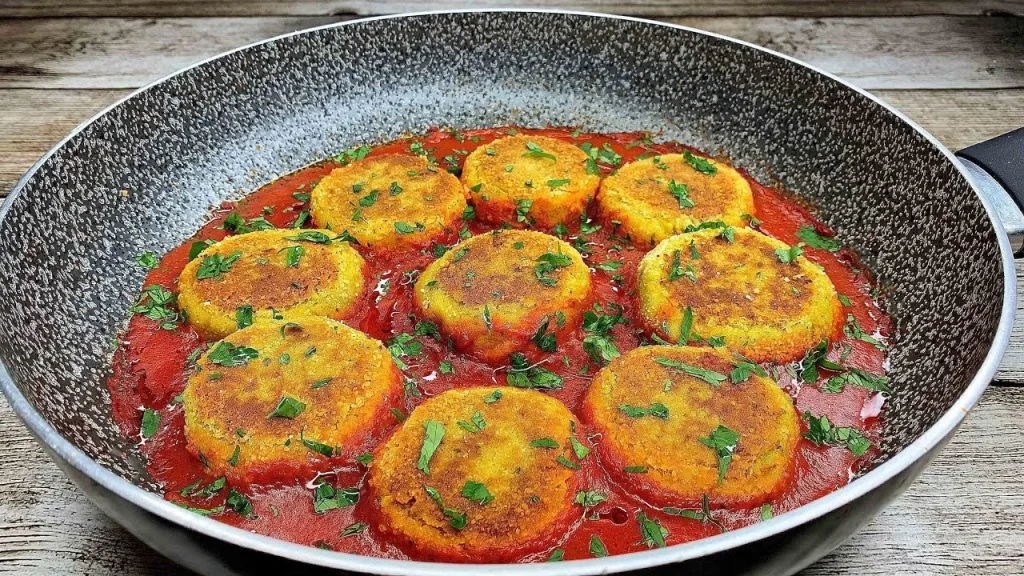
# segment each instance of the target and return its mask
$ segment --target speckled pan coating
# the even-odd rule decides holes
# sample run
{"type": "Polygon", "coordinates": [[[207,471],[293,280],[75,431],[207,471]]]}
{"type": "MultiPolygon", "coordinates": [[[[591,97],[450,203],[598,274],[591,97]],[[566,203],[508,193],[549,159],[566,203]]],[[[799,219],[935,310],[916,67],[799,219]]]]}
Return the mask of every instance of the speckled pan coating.
{"type": "Polygon", "coordinates": [[[778,182],[817,205],[817,214],[862,255],[881,280],[898,329],[891,359],[893,381],[883,451],[886,457],[898,452],[934,422],[966,388],[989,350],[999,319],[1004,285],[997,239],[981,202],[947,157],[898,117],[861,95],[816,72],[749,47],[692,32],[635,21],[580,15],[533,13],[455,13],[367,21],[286,37],[208,62],[143,91],[88,125],[46,160],[15,195],[0,226],[0,359],[31,404],[66,438],[108,468],[138,484],[151,487],[136,447],[113,426],[105,384],[114,335],[125,321],[144,274],[132,259],[143,250],[165,251],[188,237],[208,217],[210,205],[236,198],[270,180],[351,145],[378,142],[439,124],[465,128],[510,124],[579,126],[590,131],[663,130],[663,136],[727,155],[761,181],[778,182]]]}

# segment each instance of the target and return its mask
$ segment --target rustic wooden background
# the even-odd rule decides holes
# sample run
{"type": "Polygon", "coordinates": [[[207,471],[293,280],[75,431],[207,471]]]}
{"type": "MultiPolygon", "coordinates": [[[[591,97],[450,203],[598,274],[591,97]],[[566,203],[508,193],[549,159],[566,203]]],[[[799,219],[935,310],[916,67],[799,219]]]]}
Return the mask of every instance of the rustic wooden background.
{"type": "MultiPolygon", "coordinates": [[[[954,150],[1024,125],[1024,1],[881,0],[814,2],[803,0],[704,0],[696,3],[667,0],[596,0],[574,2],[521,2],[651,17],[734,36],[789,54],[849,79],[895,105],[954,150]]],[[[253,0],[238,3],[221,0],[0,0],[0,197],[6,194],[25,170],[74,126],[139,86],[213,54],[274,35],[369,14],[454,7],[458,2],[253,0]]],[[[1024,334],[1018,326],[996,380],[956,437],[921,478],[888,510],[845,545],[806,572],[812,574],[888,575],[893,574],[962,575],[1023,574],[1024,566],[1024,334]]],[[[103,516],[52,464],[6,405],[0,402],[0,573],[107,576],[171,574],[181,572],[103,516]]],[[[521,4],[514,0],[476,0],[475,7],[521,4]]],[[[1024,267],[1018,263],[1019,283],[1024,267]]]]}

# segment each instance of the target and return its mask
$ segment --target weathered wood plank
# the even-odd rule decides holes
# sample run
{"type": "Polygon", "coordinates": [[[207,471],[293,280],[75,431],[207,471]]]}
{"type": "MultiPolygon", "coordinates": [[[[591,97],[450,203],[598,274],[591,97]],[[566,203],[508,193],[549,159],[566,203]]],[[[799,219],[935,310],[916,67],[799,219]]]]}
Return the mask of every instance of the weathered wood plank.
{"type": "MultiPolygon", "coordinates": [[[[670,18],[672,22],[729,35],[787,53],[845,77],[868,89],[1008,88],[1024,86],[1024,19],[1013,17],[947,17],[926,16],[871,18],[768,18],[702,17],[670,18]]],[[[0,67],[0,88],[131,88],[228,49],[283,33],[341,20],[348,17],[320,17],[189,18],[145,19],[104,18],[92,19],[0,19],[0,37],[5,39],[5,60],[0,67]]]]}
{"type": "MultiPolygon", "coordinates": [[[[804,573],[810,575],[839,575],[878,576],[896,574],[981,576],[1020,574],[1024,564],[1024,493],[1019,488],[1019,480],[1024,471],[1024,425],[1018,415],[1024,410],[1024,388],[991,388],[960,431],[919,480],[882,515],[842,547],[804,573]]],[[[91,576],[158,575],[179,573],[178,569],[126,533],[87,501],[37,446],[5,402],[0,399],[0,437],[5,438],[5,450],[0,451],[0,571],[26,575],[87,574],[91,576]]]]}
{"type": "MultiPolygon", "coordinates": [[[[707,0],[697,5],[676,0],[591,0],[572,2],[557,0],[480,0],[472,4],[477,8],[500,7],[528,7],[559,8],[645,16],[684,16],[697,14],[720,16],[840,16],[949,15],[980,15],[996,13],[1024,14],[1024,2],[1017,0],[965,2],[958,0],[862,0],[849,2],[823,3],[817,0],[707,0]]],[[[0,7],[0,17],[46,17],[69,16],[104,17],[113,16],[232,16],[378,14],[428,10],[465,8],[466,3],[450,0],[389,0],[381,1],[359,0],[258,0],[246,2],[187,0],[139,0],[121,3],[110,0],[9,0],[0,7]]]]}

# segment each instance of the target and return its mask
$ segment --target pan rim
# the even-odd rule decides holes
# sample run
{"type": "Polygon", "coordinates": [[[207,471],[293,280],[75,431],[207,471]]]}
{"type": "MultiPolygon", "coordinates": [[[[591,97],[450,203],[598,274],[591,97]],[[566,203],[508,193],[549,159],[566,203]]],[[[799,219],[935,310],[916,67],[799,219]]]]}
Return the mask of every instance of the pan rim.
{"type": "Polygon", "coordinates": [[[59,434],[25,399],[0,359],[0,388],[21,420],[53,454],[107,490],[154,515],[205,536],[272,555],[317,566],[375,574],[402,576],[470,576],[485,570],[496,576],[523,574],[552,576],[624,572],[679,562],[731,549],[793,529],[835,510],[881,486],[920,459],[950,436],[977,402],[993,378],[1008,344],[1015,313],[1016,285],[1014,262],[1008,238],[994,209],[950,150],[910,118],[875,96],[830,73],[792,57],[735,38],[680,25],[627,16],[574,10],[524,8],[520,9],[487,8],[422,11],[361,18],[291,32],[242,46],[200,61],[144,85],[84,121],[47,152],[20,178],[0,208],[1,223],[26,185],[47,160],[87,126],[130,99],[174,77],[228,55],[296,35],[372,21],[440,15],[491,13],[530,13],[555,14],[626,21],[670,28],[734,43],[799,65],[834,81],[879,105],[915,130],[948,159],[972,187],[986,211],[998,240],[1004,287],[999,323],[986,357],[964,392],[938,420],[903,450],[849,484],[825,496],[772,519],[723,534],[662,548],[593,559],[533,564],[460,564],[391,559],[323,550],[257,534],[188,511],[133,484],[105,468],[59,434]]]}

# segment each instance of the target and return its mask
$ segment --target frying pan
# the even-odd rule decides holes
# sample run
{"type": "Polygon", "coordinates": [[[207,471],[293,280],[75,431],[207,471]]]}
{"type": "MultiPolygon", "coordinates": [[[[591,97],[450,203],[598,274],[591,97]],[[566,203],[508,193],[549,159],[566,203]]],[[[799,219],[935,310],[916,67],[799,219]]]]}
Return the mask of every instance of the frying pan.
{"type": "Polygon", "coordinates": [[[1024,221],[1006,190],[1024,191],[1020,167],[1024,136],[1020,131],[964,152],[972,160],[961,162],[927,133],[884,103],[820,70],[750,44],[682,27],[613,16],[550,11],[468,11],[425,13],[354,21],[283,36],[208,60],[143,88],[78,128],[22,177],[0,212],[0,384],[14,409],[62,469],[101,509],[150,546],[199,573],[334,572],[424,575],[519,574],[574,575],[634,571],[782,574],[797,572],[838,545],[908,485],[947,441],[990,381],[1007,344],[1014,311],[1013,253],[996,208],[1014,234],[1024,231],[1024,221]],[[256,535],[183,510],[160,497],[134,442],[121,436],[113,423],[105,383],[113,341],[144,279],[133,258],[145,250],[166,250],[186,239],[208,216],[210,207],[353,144],[382,141],[437,125],[467,128],[510,124],[578,126],[589,131],[663,130],[662,136],[726,155],[761,181],[780,185],[804,198],[876,274],[896,328],[891,357],[892,388],[879,455],[853,483],[808,505],[750,527],[669,548],[598,559],[531,565],[452,565],[380,559],[325,551],[256,535]]]}

